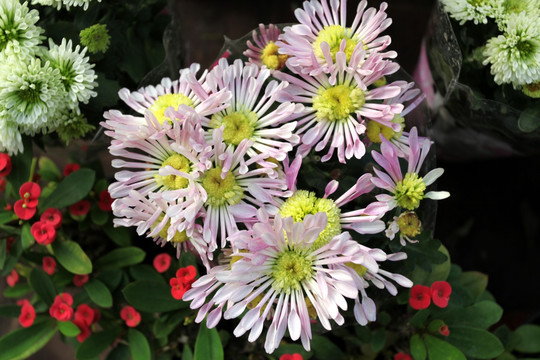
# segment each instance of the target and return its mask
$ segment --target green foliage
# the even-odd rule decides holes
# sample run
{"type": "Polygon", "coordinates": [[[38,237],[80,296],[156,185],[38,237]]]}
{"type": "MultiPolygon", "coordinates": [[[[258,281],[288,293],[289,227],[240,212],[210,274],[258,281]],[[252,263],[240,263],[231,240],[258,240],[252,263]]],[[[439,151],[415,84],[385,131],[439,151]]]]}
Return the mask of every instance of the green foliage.
{"type": "Polygon", "coordinates": [[[38,169],[39,167],[38,174],[40,175],[41,179],[46,181],[55,182],[60,179],[62,175],[60,171],[54,162],[50,159],[43,156],[38,159],[38,169]]]}
{"type": "Polygon", "coordinates": [[[92,301],[98,306],[106,308],[111,307],[113,303],[113,299],[111,293],[107,287],[100,281],[96,279],[93,279],[84,285],[84,289],[92,301]]]}
{"type": "Polygon", "coordinates": [[[73,322],[69,321],[58,321],[57,323],[58,329],[63,335],[69,337],[73,337],[77,336],[80,332],[80,330],[73,322]]]}
{"type": "Polygon", "coordinates": [[[179,300],[173,298],[170,292],[170,286],[162,282],[146,281],[135,281],[124,288],[123,292],[126,299],[132,306],[141,311],[154,312],[163,312],[188,308],[189,303],[179,300]]]}
{"type": "Polygon", "coordinates": [[[418,334],[416,334],[411,337],[410,342],[410,347],[411,355],[413,356],[414,360],[425,360],[427,355],[427,352],[426,347],[423,341],[418,334]]]}
{"type": "Polygon", "coordinates": [[[519,337],[519,342],[516,347],[516,350],[520,352],[529,354],[540,353],[540,326],[531,324],[527,324],[519,327],[514,333],[519,337]]]}
{"type": "Polygon", "coordinates": [[[57,209],[71,205],[81,200],[88,195],[93,186],[95,177],[95,172],[90,169],[82,168],[70,174],[60,182],[53,192],[49,196],[42,200],[40,202],[38,206],[41,212],[52,207],[57,209]]]}
{"type": "Polygon", "coordinates": [[[72,241],[57,241],[52,242],[52,248],[55,256],[58,261],[65,269],[74,274],[82,275],[91,273],[93,268],[91,260],[78,244],[72,241]]]}
{"type": "Polygon", "coordinates": [[[216,329],[208,329],[204,321],[199,328],[199,331],[196,339],[194,351],[194,360],[220,360],[224,359],[224,353],[220,338],[216,329]]]}
{"type": "Polygon", "coordinates": [[[96,357],[109,347],[114,341],[120,333],[120,328],[111,328],[93,334],[88,337],[78,348],[76,352],[76,356],[78,360],[91,360],[96,357]]]}
{"type": "Polygon", "coordinates": [[[465,355],[458,349],[454,346],[440,339],[430,335],[425,335],[424,340],[427,350],[428,358],[431,360],[466,360],[465,355]]]}
{"type": "Polygon", "coordinates": [[[29,279],[29,283],[32,288],[40,298],[42,300],[48,305],[52,304],[56,295],[56,290],[54,284],[50,278],[42,269],[38,268],[34,268],[30,273],[29,279]]]}
{"type": "Polygon", "coordinates": [[[130,348],[130,352],[133,360],[151,360],[151,353],[150,346],[146,337],[139,331],[132,328],[133,329],[129,329],[128,335],[128,339],[130,348]]]}
{"type": "Polygon", "coordinates": [[[143,261],[146,254],[143,250],[137,247],[125,247],[113,250],[100,258],[96,261],[95,266],[102,270],[106,270],[117,269],[137,264],[143,261]]]}
{"type": "Polygon", "coordinates": [[[479,359],[491,359],[496,357],[504,351],[504,347],[498,338],[489,332],[483,329],[464,326],[449,326],[450,334],[447,341],[457,347],[467,356],[479,359]]]}
{"type": "Polygon", "coordinates": [[[345,356],[341,349],[329,339],[327,337],[314,335],[311,342],[311,346],[313,351],[315,355],[318,359],[325,359],[340,360],[345,358],[345,356]]]}
{"type": "Polygon", "coordinates": [[[51,319],[47,319],[43,321],[37,321],[31,326],[27,328],[20,328],[0,338],[0,360],[19,360],[26,359],[44,346],[56,332],[55,322],[51,319]]]}

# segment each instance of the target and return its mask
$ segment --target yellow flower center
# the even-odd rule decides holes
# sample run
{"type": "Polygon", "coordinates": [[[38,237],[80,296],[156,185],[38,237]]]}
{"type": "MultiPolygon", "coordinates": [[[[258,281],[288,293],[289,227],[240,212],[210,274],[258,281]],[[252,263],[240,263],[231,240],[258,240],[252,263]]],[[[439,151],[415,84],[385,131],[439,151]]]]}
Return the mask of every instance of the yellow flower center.
{"type": "Polygon", "coordinates": [[[160,95],[149,108],[149,109],[159,122],[161,125],[166,121],[164,120],[170,121],[170,119],[164,115],[166,108],[173,107],[176,111],[180,105],[186,105],[192,107],[194,106],[194,102],[189,98],[181,93],[176,94],[168,94],[160,95]]]}
{"type": "Polygon", "coordinates": [[[314,193],[303,190],[298,190],[280,206],[279,213],[283,218],[291,216],[294,222],[302,222],[307,215],[313,215],[323,211],[327,216],[327,224],[313,244],[312,249],[314,250],[328,244],[332,238],[340,234],[342,230],[340,220],[340,215],[341,211],[331,199],[317,198],[314,193]]]}
{"type": "Polygon", "coordinates": [[[530,97],[535,98],[540,98],[540,80],[539,82],[525,85],[524,86],[522,90],[524,94],[530,97]]]}
{"type": "Polygon", "coordinates": [[[410,212],[405,212],[401,214],[398,218],[397,223],[399,227],[400,232],[404,235],[410,237],[418,236],[421,232],[421,222],[418,217],[416,213],[412,211],[408,211],[410,212]]]}
{"type": "Polygon", "coordinates": [[[300,290],[302,287],[302,283],[313,275],[312,260],[308,258],[304,255],[293,250],[288,250],[279,254],[272,268],[271,276],[273,277],[274,281],[272,285],[275,290],[281,292],[289,293],[293,290],[300,290]]]}
{"type": "MultiPolygon", "coordinates": [[[[155,175],[156,181],[169,189],[182,189],[188,186],[189,180],[181,176],[175,175],[166,175],[168,176],[155,175]]],[[[191,172],[191,163],[187,158],[182,155],[178,154],[173,154],[166,159],[162,164],[162,167],[170,166],[177,170],[187,173],[191,172]]]]}
{"type": "Polygon", "coordinates": [[[380,134],[381,134],[388,140],[395,138],[400,138],[404,127],[404,118],[399,115],[395,115],[392,121],[394,123],[400,124],[401,130],[397,133],[389,127],[383,125],[377,122],[370,120],[368,120],[366,128],[366,134],[369,140],[374,143],[381,143],[380,134]]]}
{"type": "Polygon", "coordinates": [[[221,116],[218,114],[213,114],[210,126],[214,128],[218,128],[224,125],[223,140],[228,145],[238,146],[243,139],[250,139],[254,132],[258,119],[256,113],[249,111],[236,111],[225,116],[221,116]]]}
{"type": "Polygon", "coordinates": [[[325,58],[321,49],[321,44],[324,42],[328,43],[330,48],[330,52],[333,60],[335,61],[335,54],[339,51],[342,40],[346,40],[345,53],[347,62],[349,61],[355,48],[359,41],[353,37],[352,29],[343,27],[339,25],[331,25],[329,26],[325,26],[319,33],[312,45],[315,55],[319,58],[324,60],[325,58]]]}
{"type": "Polygon", "coordinates": [[[274,70],[282,68],[285,64],[288,57],[287,55],[278,53],[279,47],[273,42],[275,41],[270,41],[265,47],[261,55],[261,62],[265,65],[270,69],[274,70]]]}
{"type": "Polygon", "coordinates": [[[353,263],[352,262],[348,262],[344,264],[351,268],[361,277],[363,277],[367,272],[367,268],[362,265],[353,263]]]}
{"type": "Polygon", "coordinates": [[[343,121],[347,119],[349,115],[355,112],[365,104],[365,96],[361,89],[352,86],[344,85],[337,85],[329,88],[321,88],[318,93],[313,99],[313,108],[316,112],[316,116],[319,121],[343,121]]]}
{"type": "Polygon", "coordinates": [[[220,167],[216,167],[207,171],[202,178],[201,185],[206,190],[208,198],[205,204],[217,207],[227,204],[228,205],[233,205],[239,203],[243,197],[243,189],[238,184],[232,172],[230,170],[224,179],[221,178],[222,168],[220,167]]]}
{"type": "MultiPolygon", "coordinates": [[[[174,234],[172,238],[167,240],[168,236],[168,230],[170,226],[170,219],[165,226],[159,231],[158,235],[164,239],[176,245],[177,244],[182,243],[188,240],[189,238],[186,233],[186,231],[178,231],[174,234]]],[[[164,215],[160,215],[152,227],[152,228],[163,220],[164,215]]]]}
{"type": "Polygon", "coordinates": [[[413,210],[418,208],[420,202],[424,197],[424,193],[426,186],[422,178],[415,173],[407,173],[403,179],[396,184],[395,193],[395,198],[399,206],[400,206],[408,210],[413,210]]]}

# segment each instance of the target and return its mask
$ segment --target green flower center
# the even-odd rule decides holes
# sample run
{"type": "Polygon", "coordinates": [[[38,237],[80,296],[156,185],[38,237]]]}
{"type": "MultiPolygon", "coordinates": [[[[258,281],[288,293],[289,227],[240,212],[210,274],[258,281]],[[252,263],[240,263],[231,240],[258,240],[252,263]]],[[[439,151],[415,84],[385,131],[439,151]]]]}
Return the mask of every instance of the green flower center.
{"type": "Polygon", "coordinates": [[[352,86],[344,85],[337,85],[329,88],[323,88],[319,90],[318,95],[314,96],[313,101],[313,108],[316,112],[316,116],[319,121],[343,121],[347,119],[349,115],[355,112],[365,104],[365,96],[361,89],[352,86]]]}
{"type": "Polygon", "coordinates": [[[229,171],[224,179],[221,178],[222,168],[220,167],[216,167],[207,171],[202,178],[201,186],[207,191],[207,199],[206,204],[211,206],[218,207],[226,204],[229,205],[233,205],[239,203],[243,197],[243,189],[239,186],[233,173],[229,171]]]}
{"type": "Polygon", "coordinates": [[[367,272],[367,268],[362,265],[353,263],[352,262],[348,262],[344,264],[351,268],[361,277],[363,277],[367,272]]]}
{"type": "Polygon", "coordinates": [[[399,115],[395,115],[392,121],[394,123],[401,124],[401,130],[397,133],[391,128],[383,125],[377,122],[370,120],[367,123],[366,130],[366,134],[369,140],[374,143],[381,143],[380,134],[381,134],[388,140],[401,137],[404,124],[404,118],[399,115]]]}
{"type": "Polygon", "coordinates": [[[273,266],[271,275],[275,281],[271,284],[275,291],[289,293],[295,290],[300,290],[304,281],[312,277],[314,271],[312,267],[313,265],[313,261],[304,255],[293,250],[288,250],[279,254],[273,266]]]}
{"type": "Polygon", "coordinates": [[[535,52],[534,50],[535,48],[534,44],[529,41],[519,41],[515,46],[519,53],[519,57],[526,59],[530,58],[535,52]]]}
{"type": "Polygon", "coordinates": [[[18,29],[14,29],[11,24],[5,24],[6,28],[0,29],[0,51],[4,51],[7,46],[7,43],[11,41],[15,40],[19,38],[19,33],[18,29]]]}
{"type": "Polygon", "coordinates": [[[181,93],[176,94],[165,94],[158,97],[155,101],[149,108],[160,124],[164,124],[165,120],[170,121],[170,119],[165,116],[165,110],[172,106],[175,110],[181,105],[186,105],[192,107],[194,106],[194,102],[189,98],[181,93]]]}
{"type": "Polygon", "coordinates": [[[347,62],[349,61],[356,46],[359,42],[358,40],[353,38],[353,34],[352,29],[343,27],[339,25],[331,25],[329,26],[325,26],[319,33],[312,45],[315,55],[319,58],[324,60],[325,58],[320,46],[324,42],[328,43],[330,47],[330,52],[333,60],[335,61],[335,54],[339,51],[342,40],[346,39],[346,44],[345,51],[347,62]]]}
{"type": "MultiPolygon", "coordinates": [[[[189,182],[187,178],[181,176],[175,175],[169,175],[163,176],[159,175],[155,175],[156,181],[169,189],[175,189],[173,190],[182,189],[187,187],[189,182]]],[[[177,170],[187,173],[191,172],[191,162],[187,158],[182,155],[178,154],[173,154],[166,159],[162,164],[162,167],[170,166],[177,170]]]]}
{"type": "Polygon", "coordinates": [[[409,237],[413,237],[419,235],[421,231],[421,222],[415,212],[410,211],[401,214],[398,218],[397,223],[399,227],[400,232],[404,235],[409,237]]]}
{"type": "Polygon", "coordinates": [[[283,218],[291,216],[294,222],[302,222],[307,215],[314,215],[321,211],[327,214],[327,224],[326,226],[312,245],[313,250],[317,249],[329,243],[332,238],[340,234],[342,230],[340,220],[340,215],[341,211],[331,199],[317,198],[313,192],[302,190],[298,190],[280,206],[279,213],[283,218]]]}
{"type": "Polygon", "coordinates": [[[407,173],[403,179],[396,184],[395,193],[395,197],[398,205],[408,210],[413,210],[418,208],[420,202],[424,197],[424,193],[426,186],[422,178],[415,173],[407,173]]]}
{"type": "Polygon", "coordinates": [[[505,12],[512,13],[520,13],[523,11],[527,10],[527,3],[529,2],[522,0],[506,0],[503,2],[503,6],[505,10],[505,12]]]}
{"type": "Polygon", "coordinates": [[[106,52],[109,46],[110,42],[110,38],[108,30],[106,24],[96,24],[83,30],[79,33],[81,44],[87,47],[90,53],[106,52]]]}
{"type": "Polygon", "coordinates": [[[217,114],[213,114],[210,126],[214,128],[218,128],[224,126],[223,138],[225,143],[228,145],[238,146],[242,140],[251,138],[255,130],[258,119],[256,113],[249,111],[236,111],[224,116],[217,114]]]}
{"type": "Polygon", "coordinates": [[[265,47],[261,55],[261,60],[264,65],[273,70],[282,68],[285,64],[288,57],[287,55],[278,53],[279,47],[273,42],[275,41],[270,41],[265,47]]]}
{"type": "Polygon", "coordinates": [[[40,94],[41,84],[31,83],[30,84],[22,87],[21,88],[17,93],[18,97],[24,102],[29,103],[37,103],[41,101],[40,94]]]}

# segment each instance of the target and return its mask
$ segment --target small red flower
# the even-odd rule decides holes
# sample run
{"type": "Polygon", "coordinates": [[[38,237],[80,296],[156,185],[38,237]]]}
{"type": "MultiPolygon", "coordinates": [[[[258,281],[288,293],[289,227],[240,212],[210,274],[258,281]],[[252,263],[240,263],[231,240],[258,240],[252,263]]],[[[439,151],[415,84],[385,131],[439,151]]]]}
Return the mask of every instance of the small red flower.
{"type": "Polygon", "coordinates": [[[73,172],[74,172],[80,169],[81,166],[79,164],[73,163],[69,163],[64,167],[63,171],[63,175],[66,176],[67,176],[73,172]]]}
{"type": "Polygon", "coordinates": [[[441,308],[445,308],[448,304],[450,295],[452,291],[451,285],[445,281],[435,281],[431,286],[431,294],[433,301],[435,305],[441,308]]]}
{"type": "Polygon", "coordinates": [[[56,231],[54,227],[50,224],[42,221],[37,221],[39,222],[34,223],[31,228],[31,232],[35,239],[38,244],[45,246],[51,244],[55,240],[56,236],[56,231]]]}
{"type": "Polygon", "coordinates": [[[17,304],[21,306],[21,313],[18,319],[19,320],[19,324],[24,327],[30,327],[34,322],[36,315],[34,307],[32,306],[28,300],[24,300],[17,303],[17,304]]]}
{"type": "Polygon", "coordinates": [[[9,175],[12,169],[12,164],[11,159],[9,155],[5,153],[0,153],[0,176],[3,177],[9,175]]]}
{"type": "Polygon", "coordinates": [[[99,200],[98,204],[99,208],[103,211],[111,211],[112,209],[111,204],[112,206],[113,200],[110,195],[110,193],[106,190],[104,190],[100,192],[99,196],[99,200]]]}
{"type": "Polygon", "coordinates": [[[171,287],[171,293],[174,299],[181,300],[184,294],[188,289],[182,282],[175,277],[170,279],[169,283],[171,287]]]}
{"type": "Polygon", "coordinates": [[[77,340],[82,343],[83,342],[90,336],[91,332],[90,327],[80,320],[79,321],[76,317],[73,321],[74,324],[79,328],[80,332],[77,336],[77,340]]]}
{"type": "Polygon", "coordinates": [[[70,214],[74,216],[84,216],[89,212],[91,205],[90,201],[86,200],[82,200],[70,206],[69,207],[70,214]]]}
{"type": "Polygon", "coordinates": [[[75,312],[75,316],[74,321],[78,321],[87,326],[90,326],[94,321],[95,314],[93,309],[88,305],[83,303],[78,306],[75,312]]]}
{"type": "Polygon", "coordinates": [[[45,272],[49,275],[53,275],[55,271],[56,265],[57,265],[56,262],[53,257],[49,256],[45,256],[42,260],[42,267],[44,271],[45,272]]]}
{"type": "Polygon", "coordinates": [[[61,293],[55,297],[54,302],[49,309],[49,313],[51,316],[59,321],[69,321],[73,316],[74,312],[72,307],[71,307],[73,303],[73,299],[71,295],[67,293],[61,293]]]}
{"type": "Polygon", "coordinates": [[[30,207],[25,203],[24,199],[21,199],[16,201],[13,207],[13,209],[15,213],[20,219],[24,220],[28,220],[32,218],[35,214],[38,208],[34,207],[30,207]]]}
{"type": "Polygon", "coordinates": [[[161,253],[156,256],[153,261],[153,265],[157,272],[162,273],[168,270],[170,266],[171,262],[171,257],[169,254],[165,253],[161,253]]]}
{"type": "Polygon", "coordinates": [[[438,332],[442,335],[445,336],[449,336],[450,332],[448,327],[447,325],[443,325],[439,328],[438,332]]]}
{"type": "Polygon", "coordinates": [[[64,303],[70,306],[73,304],[73,298],[71,294],[67,293],[62,293],[58,295],[55,298],[54,302],[57,303],[64,303]]]}
{"type": "Polygon", "coordinates": [[[278,359],[281,360],[303,360],[303,359],[302,355],[298,353],[293,353],[295,354],[284,354],[278,359]]]}
{"type": "Polygon", "coordinates": [[[22,184],[19,190],[19,194],[27,207],[32,208],[37,207],[38,203],[38,199],[41,193],[41,188],[37,183],[33,182],[27,182],[22,184]]]}
{"type": "Polygon", "coordinates": [[[48,223],[54,227],[56,230],[60,227],[62,220],[62,214],[58,209],[54,208],[50,208],[46,210],[45,210],[39,219],[43,222],[48,223]]]}
{"type": "Polygon", "coordinates": [[[84,275],[76,275],[73,277],[73,281],[74,285],[78,287],[82,287],[84,284],[88,282],[89,278],[90,277],[86,274],[84,275]]]}
{"type": "Polygon", "coordinates": [[[10,274],[6,276],[6,281],[9,287],[12,287],[16,285],[16,284],[19,280],[19,275],[15,269],[13,269],[10,273],[10,274]]]}
{"type": "Polygon", "coordinates": [[[395,354],[393,359],[396,360],[412,360],[412,357],[410,355],[400,352],[395,354]]]}
{"type": "Polygon", "coordinates": [[[188,266],[178,269],[176,273],[176,278],[184,284],[192,282],[195,278],[197,273],[196,268],[192,265],[188,265],[188,266]]]}
{"type": "Polygon", "coordinates": [[[123,307],[120,314],[122,319],[125,321],[127,326],[130,327],[135,327],[140,323],[141,319],[140,313],[137,311],[131,306],[128,305],[123,307]]]}
{"type": "Polygon", "coordinates": [[[7,184],[5,179],[4,177],[0,177],[0,192],[4,192],[5,190],[6,184],[7,184]]]}
{"type": "Polygon", "coordinates": [[[416,284],[418,285],[413,286],[410,292],[409,304],[416,310],[424,309],[430,306],[431,298],[431,292],[429,287],[422,285],[416,284]]]}

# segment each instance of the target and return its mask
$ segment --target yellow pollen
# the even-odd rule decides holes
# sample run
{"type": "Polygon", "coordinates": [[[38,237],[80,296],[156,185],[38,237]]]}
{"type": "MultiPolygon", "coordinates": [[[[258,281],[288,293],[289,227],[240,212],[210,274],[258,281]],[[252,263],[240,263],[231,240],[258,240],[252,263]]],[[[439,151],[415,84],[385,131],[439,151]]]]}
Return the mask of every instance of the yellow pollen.
{"type": "Polygon", "coordinates": [[[294,290],[300,290],[304,281],[311,277],[314,271],[312,267],[312,260],[304,255],[293,250],[288,250],[279,254],[272,268],[271,276],[273,277],[274,281],[271,286],[277,291],[282,292],[289,293],[294,290]]]}
{"type": "Polygon", "coordinates": [[[381,143],[380,134],[381,134],[388,140],[395,138],[400,138],[402,134],[404,126],[404,118],[399,115],[395,115],[392,121],[393,123],[397,123],[401,126],[401,130],[397,133],[391,128],[374,121],[368,120],[366,128],[366,134],[369,140],[374,143],[381,143]]]}
{"type": "Polygon", "coordinates": [[[193,101],[189,98],[181,93],[176,94],[168,94],[160,95],[149,108],[160,124],[164,124],[165,120],[170,121],[170,119],[164,115],[166,108],[173,107],[176,111],[180,105],[186,105],[191,107],[195,106],[194,105],[193,101]]]}
{"type": "Polygon", "coordinates": [[[421,222],[418,217],[416,213],[412,211],[408,211],[401,214],[398,218],[397,223],[399,227],[400,232],[404,235],[410,237],[415,237],[421,233],[421,222]]]}
{"type": "Polygon", "coordinates": [[[284,54],[278,54],[279,47],[273,42],[275,41],[270,41],[265,47],[261,55],[261,60],[264,65],[273,70],[280,69],[284,66],[288,56],[284,54]]]}
{"type": "Polygon", "coordinates": [[[385,76],[382,76],[382,77],[378,79],[374,82],[373,81],[373,86],[375,87],[379,87],[383,86],[387,84],[387,81],[385,76]]]}
{"type": "Polygon", "coordinates": [[[317,318],[317,314],[316,310],[311,301],[309,298],[310,297],[305,297],[306,306],[308,311],[308,314],[311,319],[315,319],[317,318]]]}
{"type": "MultiPolygon", "coordinates": [[[[189,180],[181,176],[173,175],[162,176],[160,175],[155,175],[156,181],[169,189],[182,189],[188,186],[189,180]]],[[[187,158],[182,155],[178,154],[174,154],[170,156],[162,163],[162,167],[170,166],[177,170],[187,173],[191,172],[191,163],[187,158]]]]}
{"type": "Polygon", "coordinates": [[[352,262],[348,262],[344,264],[351,268],[361,277],[363,277],[367,272],[367,268],[362,265],[353,263],[352,262]]]}
{"type": "Polygon", "coordinates": [[[353,113],[362,107],[365,103],[365,97],[363,91],[356,87],[345,85],[337,85],[332,87],[319,89],[318,93],[319,94],[313,97],[313,108],[316,112],[317,121],[344,121],[353,113]]]}
{"type": "MultiPolygon", "coordinates": [[[[158,235],[164,239],[174,244],[174,245],[185,242],[185,241],[189,240],[189,238],[186,233],[186,231],[177,231],[170,240],[169,238],[168,240],[168,230],[170,226],[170,219],[165,226],[159,231],[158,235]]],[[[152,228],[154,227],[162,221],[164,216],[160,215],[156,221],[152,226],[152,228]]]]}
{"type": "Polygon", "coordinates": [[[249,111],[236,111],[224,116],[213,114],[210,126],[214,128],[218,128],[224,126],[223,138],[225,143],[228,145],[238,146],[242,140],[251,138],[255,130],[258,119],[256,113],[249,111]]]}
{"type": "Polygon", "coordinates": [[[208,196],[206,204],[216,207],[227,205],[233,205],[239,203],[243,197],[243,189],[238,184],[233,174],[230,170],[224,179],[221,178],[222,168],[220,167],[216,167],[207,171],[202,178],[201,184],[206,191],[208,196]]]}
{"type": "Polygon", "coordinates": [[[402,181],[397,182],[395,190],[395,198],[399,206],[400,206],[408,210],[413,210],[418,208],[420,202],[424,197],[424,193],[426,186],[422,178],[415,173],[407,173],[402,181]]]}
{"type": "Polygon", "coordinates": [[[325,59],[324,55],[321,49],[321,44],[324,42],[328,43],[330,48],[330,54],[335,62],[335,55],[340,49],[341,41],[346,40],[346,45],[344,50],[347,62],[349,61],[356,46],[360,41],[354,38],[353,33],[351,28],[345,28],[339,25],[331,25],[329,26],[325,26],[319,33],[312,45],[315,55],[320,59],[325,59]]]}

